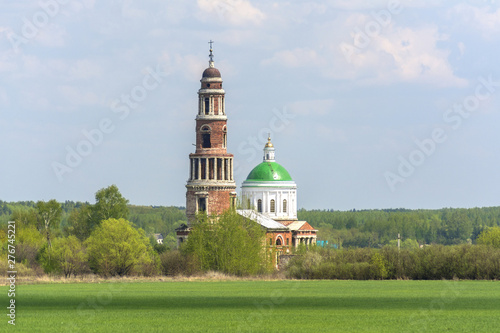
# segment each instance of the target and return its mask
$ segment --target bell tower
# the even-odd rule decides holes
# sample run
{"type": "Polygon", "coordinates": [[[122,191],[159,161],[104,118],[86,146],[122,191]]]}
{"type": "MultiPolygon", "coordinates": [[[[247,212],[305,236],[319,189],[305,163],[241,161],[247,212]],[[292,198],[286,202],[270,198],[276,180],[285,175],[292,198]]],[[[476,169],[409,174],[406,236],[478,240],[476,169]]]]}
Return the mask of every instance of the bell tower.
{"type": "Polygon", "coordinates": [[[233,155],[227,153],[227,118],[225,108],[225,92],[222,88],[222,80],[220,72],[214,65],[212,45],[213,41],[210,42],[209,67],[204,70],[201,80],[201,87],[198,91],[198,109],[195,128],[196,138],[196,151],[189,155],[190,162],[189,177],[186,186],[187,190],[186,197],[186,212],[189,226],[194,219],[197,213],[205,213],[209,216],[218,215],[234,206],[236,201],[236,186],[233,176],[233,155]]]}

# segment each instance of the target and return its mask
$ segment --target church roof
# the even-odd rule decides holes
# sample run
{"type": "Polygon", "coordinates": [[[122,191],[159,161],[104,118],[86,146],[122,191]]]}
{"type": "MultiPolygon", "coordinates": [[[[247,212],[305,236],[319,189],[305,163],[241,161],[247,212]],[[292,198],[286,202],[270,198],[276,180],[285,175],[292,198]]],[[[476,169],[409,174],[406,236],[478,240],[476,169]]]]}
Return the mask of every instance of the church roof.
{"type": "Polygon", "coordinates": [[[290,230],[294,231],[299,230],[303,231],[307,230],[311,230],[311,231],[315,230],[308,222],[304,221],[296,221],[294,222],[289,224],[288,227],[290,230]]]}
{"type": "Polygon", "coordinates": [[[213,67],[209,67],[205,69],[202,75],[203,78],[209,78],[216,77],[220,78],[221,77],[221,73],[220,72],[217,68],[213,67]]]}
{"type": "Polygon", "coordinates": [[[240,215],[258,223],[267,229],[286,229],[286,227],[285,226],[266,216],[249,209],[245,209],[247,210],[237,210],[236,212],[240,215]]]}
{"type": "Polygon", "coordinates": [[[279,164],[275,162],[264,161],[258,165],[251,171],[247,177],[246,182],[250,182],[255,181],[255,182],[266,181],[292,181],[291,176],[285,168],[279,164]]]}

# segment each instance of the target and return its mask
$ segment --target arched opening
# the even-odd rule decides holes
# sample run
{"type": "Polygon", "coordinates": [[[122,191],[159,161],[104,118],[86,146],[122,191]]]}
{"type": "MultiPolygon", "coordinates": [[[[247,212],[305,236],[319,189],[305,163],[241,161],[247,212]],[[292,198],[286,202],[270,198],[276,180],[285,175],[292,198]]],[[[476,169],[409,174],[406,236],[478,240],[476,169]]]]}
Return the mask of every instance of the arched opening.
{"type": "Polygon", "coordinates": [[[276,246],[281,246],[283,242],[282,241],[281,235],[280,237],[279,235],[276,239],[276,246]]]}
{"type": "Polygon", "coordinates": [[[257,211],[260,213],[262,213],[262,200],[260,199],[258,199],[257,204],[257,211]]]}
{"type": "Polygon", "coordinates": [[[287,211],[287,201],[285,198],[283,201],[283,212],[286,213],[287,211]]]}
{"type": "Polygon", "coordinates": [[[203,125],[200,130],[201,130],[202,140],[202,148],[211,148],[211,128],[207,125],[203,125]]]}
{"type": "Polygon", "coordinates": [[[273,199],[271,199],[270,204],[270,212],[274,213],[275,211],[275,200],[273,199]]]}
{"type": "Polygon", "coordinates": [[[205,106],[204,108],[205,110],[205,115],[208,115],[209,113],[210,107],[209,98],[205,98],[205,104],[204,102],[205,106]]]}

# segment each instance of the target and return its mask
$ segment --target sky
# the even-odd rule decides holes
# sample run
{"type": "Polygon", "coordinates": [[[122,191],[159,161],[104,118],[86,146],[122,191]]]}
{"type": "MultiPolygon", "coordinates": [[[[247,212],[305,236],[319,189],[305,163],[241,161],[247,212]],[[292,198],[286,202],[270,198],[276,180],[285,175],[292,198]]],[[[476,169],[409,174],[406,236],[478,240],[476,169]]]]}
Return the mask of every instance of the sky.
{"type": "Polygon", "coordinates": [[[500,202],[500,11],[499,1],[324,0],[320,1],[179,0],[111,1],[77,0],[1,1],[0,21],[0,201],[66,200],[95,202],[95,191],[115,183],[124,197],[136,205],[184,206],[190,153],[194,152],[197,97],[202,72],[208,66],[209,40],[213,40],[214,61],[223,76],[228,120],[228,152],[235,155],[235,174],[238,190],[252,168],[262,161],[262,149],[270,132],[276,150],[276,161],[285,167],[297,184],[299,208],[346,210],[355,209],[473,207],[499,206],[500,202]]]}

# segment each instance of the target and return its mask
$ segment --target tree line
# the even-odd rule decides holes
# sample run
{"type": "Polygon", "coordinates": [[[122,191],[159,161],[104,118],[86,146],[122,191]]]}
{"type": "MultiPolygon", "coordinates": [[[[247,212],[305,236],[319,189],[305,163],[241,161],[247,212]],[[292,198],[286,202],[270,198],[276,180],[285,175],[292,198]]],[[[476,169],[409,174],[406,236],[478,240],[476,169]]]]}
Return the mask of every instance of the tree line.
{"type": "MultiPolygon", "coordinates": [[[[199,215],[187,243],[178,252],[176,248],[175,228],[185,221],[185,213],[183,209],[175,207],[144,207],[130,206],[116,186],[112,185],[95,193],[96,204],[66,202],[61,204],[55,200],[23,203],[19,205],[1,202],[12,213],[8,220],[16,221],[16,261],[21,275],[31,275],[54,274],[67,277],[93,273],[103,276],[143,275],[150,276],[161,274],[170,275],[182,274],[187,275],[210,271],[218,271],[233,275],[248,275],[266,273],[270,268],[270,256],[263,251],[264,230],[258,225],[230,211],[217,218],[199,215]],[[164,233],[166,244],[158,244],[152,235],[156,233],[164,233]]],[[[6,254],[8,241],[5,222],[0,232],[1,251],[6,254]]],[[[4,263],[0,263],[0,270],[8,270],[4,263]]]]}
{"type": "Polygon", "coordinates": [[[414,240],[421,244],[436,244],[449,245],[467,243],[474,243],[481,232],[487,228],[500,225],[500,207],[488,207],[484,208],[458,209],[446,208],[435,210],[411,210],[399,209],[350,211],[318,210],[306,210],[302,209],[298,211],[298,219],[307,221],[318,230],[318,238],[327,241],[330,245],[334,244],[338,247],[367,247],[380,248],[397,239],[399,233],[402,240],[409,239],[414,240]]]}
{"type": "Polygon", "coordinates": [[[500,227],[492,227],[482,232],[477,240],[478,244],[444,245],[434,245],[421,248],[417,247],[400,249],[396,246],[385,246],[381,249],[367,248],[327,249],[318,247],[303,251],[292,259],[286,269],[286,277],[301,279],[350,279],[354,280],[397,279],[430,280],[443,279],[475,279],[496,280],[500,279],[500,227]]]}
{"type": "MultiPolygon", "coordinates": [[[[0,246],[3,253],[7,251],[7,221],[16,221],[16,257],[21,274],[57,274],[67,276],[93,273],[106,276],[141,275],[189,275],[212,270],[234,275],[247,275],[264,274],[273,271],[270,259],[276,254],[268,253],[262,241],[265,233],[260,226],[241,217],[233,211],[218,218],[218,224],[211,217],[199,216],[192,233],[180,251],[176,249],[175,228],[186,222],[185,211],[183,207],[155,207],[133,206],[121,194],[116,185],[96,191],[94,204],[86,202],[28,201],[13,203],[0,201],[0,246]],[[164,245],[157,244],[153,236],[156,232],[164,235],[164,245]]],[[[374,210],[341,212],[337,211],[299,210],[299,217],[319,229],[318,239],[328,241],[326,248],[299,253],[287,270],[290,277],[339,278],[392,278],[396,277],[417,278],[460,276],[457,272],[450,274],[445,267],[439,274],[417,273],[418,269],[407,267],[424,267],[428,257],[444,258],[456,262],[469,258],[496,257],[500,242],[500,236],[495,235],[500,219],[500,207],[489,208],[424,210],[374,210]],[[397,269],[394,271],[394,254],[398,234],[402,236],[397,269]],[[345,259],[359,256],[364,259],[345,259]],[[450,247],[441,247],[437,245],[455,245],[450,247]],[[432,244],[421,249],[424,244],[432,244]]],[[[466,278],[498,278],[493,268],[490,273],[468,272],[466,278]]],[[[492,267],[495,259],[489,262],[469,261],[462,267],[492,267]]],[[[4,263],[0,263],[0,270],[7,270],[4,263]]]]}

